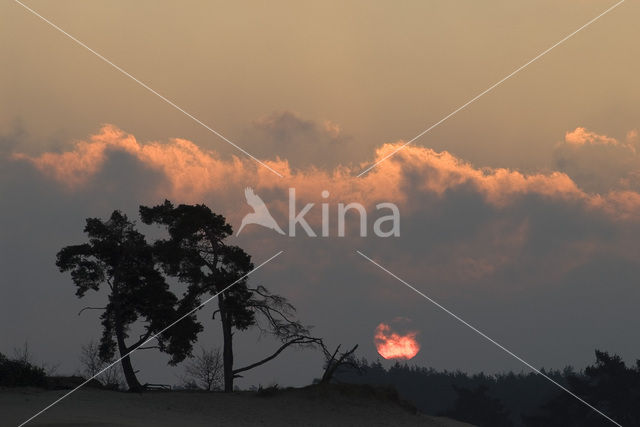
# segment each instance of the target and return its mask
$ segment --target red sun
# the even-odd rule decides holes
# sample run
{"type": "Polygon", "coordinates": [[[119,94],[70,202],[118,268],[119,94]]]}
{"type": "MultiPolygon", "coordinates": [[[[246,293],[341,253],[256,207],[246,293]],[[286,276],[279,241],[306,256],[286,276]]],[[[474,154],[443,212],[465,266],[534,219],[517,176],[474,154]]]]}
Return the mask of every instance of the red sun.
{"type": "Polygon", "coordinates": [[[416,338],[419,332],[415,331],[407,331],[405,332],[395,331],[390,324],[380,323],[375,330],[374,341],[378,352],[384,359],[403,359],[408,360],[414,357],[420,350],[420,345],[416,338]]]}

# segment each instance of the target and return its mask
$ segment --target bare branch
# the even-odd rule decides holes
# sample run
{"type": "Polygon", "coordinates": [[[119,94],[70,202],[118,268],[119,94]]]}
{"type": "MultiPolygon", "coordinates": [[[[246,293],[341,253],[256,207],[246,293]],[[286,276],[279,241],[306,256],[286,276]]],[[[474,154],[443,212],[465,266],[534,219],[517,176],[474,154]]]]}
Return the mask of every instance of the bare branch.
{"type": "MultiPolygon", "coordinates": [[[[348,365],[355,366],[356,364],[353,358],[353,355],[358,347],[357,343],[352,349],[343,353],[340,353],[340,355],[336,360],[336,356],[339,351],[340,345],[338,345],[335,351],[327,358],[327,362],[324,374],[320,382],[322,383],[326,383],[330,382],[337,369],[341,366],[348,365]]],[[[327,349],[323,347],[326,356],[330,354],[327,349]]]]}
{"type": "Polygon", "coordinates": [[[283,351],[288,347],[292,345],[321,345],[321,339],[313,337],[307,336],[298,336],[286,342],[277,349],[274,353],[267,357],[259,361],[247,366],[233,370],[233,375],[236,376],[236,374],[249,370],[268,362],[276,357],[283,351]]]}
{"type": "Polygon", "coordinates": [[[108,308],[106,307],[88,307],[90,306],[82,308],[78,313],[78,317],[79,316],[81,315],[83,311],[88,310],[105,310],[108,308]]]}
{"type": "Polygon", "coordinates": [[[184,381],[185,385],[198,384],[208,391],[219,389],[222,383],[223,365],[221,354],[219,349],[206,350],[201,348],[200,354],[196,355],[192,360],[187,363],[185,371],[186,376],[184,381]]]}

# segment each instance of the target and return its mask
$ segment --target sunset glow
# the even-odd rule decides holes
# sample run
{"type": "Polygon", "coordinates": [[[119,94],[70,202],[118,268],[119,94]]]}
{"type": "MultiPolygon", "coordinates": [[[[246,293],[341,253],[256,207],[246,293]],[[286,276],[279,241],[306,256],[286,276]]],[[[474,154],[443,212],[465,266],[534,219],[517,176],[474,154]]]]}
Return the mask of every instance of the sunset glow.
{"type": "Polygon", "coordinates": [[[381,322],[376,329],[375,333],[374,340],[378,352],[384,359],[402,359],[409,360],[416,356],[420,349],[420,345],[416,338],[418,333],[417,331],[410,331],[404,334],[393,331],[390,325],[381,322]]]}

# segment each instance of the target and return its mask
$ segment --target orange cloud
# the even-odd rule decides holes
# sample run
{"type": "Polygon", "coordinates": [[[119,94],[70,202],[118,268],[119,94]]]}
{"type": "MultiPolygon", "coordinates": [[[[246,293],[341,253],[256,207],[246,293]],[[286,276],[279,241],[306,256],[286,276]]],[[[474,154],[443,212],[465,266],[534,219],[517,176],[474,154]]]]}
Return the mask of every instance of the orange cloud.
{"type": "Polygon", "coordinates": [[[592,132],[583,127],[577,127],[576,129],[570,132],[566,132],[565,137],[565,141],[567,144],[580,145],[584,145],[588,144],[595,145],[619,145],[620,143],[614,138],[592,132]]]}
{"type": "Polygon", "coordinates": [[[384,323],[380,323],[375,330],[374,341],[378,352],[384,359],[410,359],[416,356],[420,349],[420,345],[416,338],[418,333],[415,331],[410,331],[403,335],[392,331],[390,326],[384,323]]]}
{"type": "MultiPolygon", "coordinates": [[[[157,188],[158,196],[171,198],[183,202],[202,201],[203,197],[227,196],[231,194],[242,194],[241,189],[248,185],[258,190],[284,190],[294,186],[299,200],[317,200],[322,190],[329,190],[331,194],[329,201],[350,202],[354,201],[369,206],[381,201],[388,201],[410,208],[406,185],[411,177],[418,190],[442,196],[447,191],[463,186],[474,188],[489,203],[499,208],[506,206],[521,195],[534,194],[553,199],[583,202],[587,208],[601,209],[613,215],[628,219],[634,217],[640,202],[640,194],[633,192],[615,192],[605,195],[591,195],[581,190],[569,176],[561,172],[526,174],[506,168],[477,168],[447,152],[438,152],[424,147],[408,146],[361,178],[356,176],[365,164],[350,167],[342,166],[329,170],[312,167],[292,171],[287,160],[264,161],[285,176],[283,180],[250,159],[233,156],[229,159],[223,159],[214,151],[202,149],[191,141],[176,138],[166,142],[140,142],[133,136],[112,125],[107,125],[86,141],[77,141],[71,150],[61,153],[44,153],[34,158],[20,153],[12,155],[16,159],[29,162],[42,172],[73,191],[81,188],[102,168],[110,152],[119,151],[127,153],[148,167],[160,172],[165,176],[169,187],[157,188]]],[[[569,141],[610,141],[578,127],[574,132],[566,134],[569,141]]],[[[375,151],[374,161],[380,160],[399,146],[399,142],[384,144],[375,151]]]]}
{"type": "Polygon", "coordinates": [[[585,191],[590,192],[604,194],[614,191],[627,190],[640,190],[640,157],[637,152],[638,136],[637,130],[630,130],[623,141],[615,138],[590,131],[582,127],[578,127],[574,130],[566,133],[565,140],[556,145],[553,153],[557,168],[570,175],[575,182],[585,191]]]}
{"type": "MultiPolygon", "coordinates": [[[[238,175],[250,175],[262,181],[268,181],[269,170],[256,169],[252,163],[234,157],[230,160],[223,160],[213,151],[204,151],[191,141],[176,138],[167,143],[153,142],[139,143],[134,136],[126,133],[112,125],[105,125],[97,135],[91,136],[89,140],[76,142],[72,150],[62,153],[45,153],[37,157],[30,157],[20,153],[13,154],[14,158],[28,161],[45,174],[53,178],[72,190],[77,190],[89,181],[102,167],[107,159],[109,152],[120,151],[130,154],[145,165],[163,173],[171,185],[170,195],[189,199],[220,188],[226,185],[238,175]]],[[[267,162],[270,166],[277,170],[288,171],[287,162],[267,162]]]]}
{"type": "MultiPolygon", "coordinates": [[[[514,196],[532,193],[552,197],[578,199],[586,196],[566,174],[559,172],[553,172],[549,174],[534,174],[526,175],[514,170],[503,168],[485,168],[479,169],[445,151],[439,153],[427,148],[415,147],[407,147],[395,155],[398,168],[394,173],[400,173],[404,170],[411,168],[423,176],[422,189],[426,191],[434,192],[441,195],[448,190],[464,185],[470,185],[486,196],[487,200],[496,205],[506,205],[514,196]]],[[[398,144],[386,144],[376,152],[376,158],[380,159],[397,148],[398,144]]],[[[384,162],[378,168],[387,169],[393,167],[384,162]]]]}

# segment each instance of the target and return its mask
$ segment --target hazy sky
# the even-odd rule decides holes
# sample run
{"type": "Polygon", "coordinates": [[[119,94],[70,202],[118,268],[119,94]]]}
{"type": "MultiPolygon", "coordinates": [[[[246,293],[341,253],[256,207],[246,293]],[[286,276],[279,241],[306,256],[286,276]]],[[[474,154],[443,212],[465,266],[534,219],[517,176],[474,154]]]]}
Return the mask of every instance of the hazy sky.
{"type": "MultiPolygon", "coordinates": [[[[638,1],[628,1],[363,177],[355,177],[367,163],[382,157],[614,4],[601,0],[541,1],[457,1],[289,3],[29,1],[30,7],[282,173],[280,179],[13,2],[0,4],[0,224],[0,352],[9,353],[27,339],[38,359],[60,364],[61,373],[76,370],[80,345],[100,335],[97,313],[76,314],[81,307],[102,301],[103,294],[77,300],[70,277],[57,272],[53,257],[62,246],[83,241],[84,217],[107,217],[114,208],[135,216],[139,205],[171,201],[207,204],[237,227],[246,212],[243,187],[253,186],[281,224],[285,224],[287,189],[295,186],[300,203],[315,202],[311,225],[319,227],[320,191],[329,190],[332,213],[338,202],[358,201],[367,207],[373,224],[376,203],[390,201],[401,207],[401,237],[290,238],[253,226],[231,241],[253,254],[256,265],[280,250],[286,251],[251,280],[287,297],[298,307],[299,317],[332,345],[360,343],[361,355],[375,360],[374,331],[378,324],[399,317],[411,318],[423,347],[412,362],[438,368],[499,371],[524,367],[355,253],[362,251],[538,367],[589,364],[595,347],[615,352],[632,361],[640,356],[637,337],[640,216],[640,113],[638,1]]],[[[322,361],[318,352],[294,351],[241,379],[240,386],[260,383],[303,384],[320,374],[322,361]]],[[[166,356],[150,353],[134,358],[143,381],[175,382],[178,371],[165,368],[166,356]]],[[[276,346],[272,341],[238,333],[238,365],[260,358],[276,346]]],[[[219,325],[206,320],[202,343],[208,346],[220,342],[219,325]]]]}

